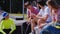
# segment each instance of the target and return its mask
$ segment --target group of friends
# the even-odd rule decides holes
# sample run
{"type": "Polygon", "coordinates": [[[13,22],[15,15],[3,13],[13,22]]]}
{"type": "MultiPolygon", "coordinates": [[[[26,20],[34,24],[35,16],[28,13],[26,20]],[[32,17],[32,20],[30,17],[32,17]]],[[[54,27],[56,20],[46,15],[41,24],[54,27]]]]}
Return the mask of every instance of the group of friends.
{"type": "MultiPolygon", "coordinates": [[[[57,3],[55,1],[51,0],[47,0],[46,4],[44,1],[37,2],[37,6],[36,8],[35,6],[32,6],[30,2],[27,2],[23,5],[25,5],[25,8],[27,8],[27,19],[28,17],[27,23],[28,25],[31,24],[31,34],[34,34],[34,27],[38,26],[39,32],[39,34],[60,34],[60,8],[58,4],[57,6],[57,3]],[[40,10],[37,8],[38,7],[42,8],[40,10]]],[[[9,14],[6,12],[5,12],[2,14],[3,18],[1,21],[0,26],[0,34],[12,34],[12,31],[13,33],[16,28],[14,21],[10,18],[9,19],[9,14]]]]}
{"type": "Polygon", "coordinates": [[[60,34],[60,8],[58,4],[53,0],[47,0],[46,3],[43,1],[37,2],[37,7],[33,6],[32,6],[30,2],[26,2],[25,4],[25,8],[27,8],[27,17],[28,19],[27,24],[31,24],[31,34],[34,34],[34,27],[38,26],[39,31],[40,33],[38,34],[60,34]],[[42,8],[39,10],[38,7],[42,8]]]}

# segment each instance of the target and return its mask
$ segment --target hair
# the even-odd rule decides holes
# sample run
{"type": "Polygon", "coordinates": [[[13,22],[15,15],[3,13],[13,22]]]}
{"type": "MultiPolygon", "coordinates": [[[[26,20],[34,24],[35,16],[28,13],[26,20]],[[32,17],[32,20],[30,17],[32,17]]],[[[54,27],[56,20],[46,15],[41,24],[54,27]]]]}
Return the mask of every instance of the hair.
{"type": "Polygon", "coordinates": [[[45,2],[43,1],[41,1],[36,3],[40,4],[38,5],[45,6],[45,2]]]}
{"type": "Polygon", "coordinates": [[[58,9],[58,6],[56,2],[51,0],[46,2],[53,8],[56,9],[58,9]]]}
{"type": "Polygon", "coordinates": [[[3,17],[1,21],[6,19],[4,18],[3,17]]]}
{"type": "Polygon", "coordinates": [[[25,1],[25,5],[26,7],[32,4],[30,3],[32,2],[27,1],[26,3],[25,1]]]}

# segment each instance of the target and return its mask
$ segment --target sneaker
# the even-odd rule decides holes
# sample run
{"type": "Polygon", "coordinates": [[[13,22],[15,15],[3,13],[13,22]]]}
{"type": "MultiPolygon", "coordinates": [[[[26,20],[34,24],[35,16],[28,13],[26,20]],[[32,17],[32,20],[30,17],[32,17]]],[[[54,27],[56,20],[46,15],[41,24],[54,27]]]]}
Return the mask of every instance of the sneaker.
{"type": "Polygon", "coordinates": [[[32,33],[28,33],[30,34],[34,34],[34,32],[30,32],[32,33]]]}

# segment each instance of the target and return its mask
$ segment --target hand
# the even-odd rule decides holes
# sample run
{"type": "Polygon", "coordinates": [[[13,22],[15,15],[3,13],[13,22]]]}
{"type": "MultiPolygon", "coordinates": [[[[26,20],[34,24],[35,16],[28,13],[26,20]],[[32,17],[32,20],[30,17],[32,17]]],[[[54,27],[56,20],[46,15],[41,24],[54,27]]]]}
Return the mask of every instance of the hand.
{"type": "Polygon", "coordinates": [[[46,24],[41,24],[39,27],[40,28],[44,28],[42,27],[46,24]]]}
{"type": "Polygon", "coordinates": [[[36,18],[36,15],[31,15],[31,18],[36,18]]]}
{"type": "Polygon", "coordinates": [[[9,34],[11,34],[10,32],[9,34]]]}
{"type": "Polygon", "coordinates": [[[30,17],[27,21],[28,26],[31,22],[31,18],[30,17]]]}
{"type": "Polygon", "coordinates": [[[3,34],[7,34],[6,33],[2,31],[1,33],[3,34]]]}
{"type": "Polygon", "coordinates": [[[7,33],[2,33],[5,34],[7,33]]]}
{"type": "Polygon", "coordinates": [[[11,32],[8,33],[11,34],[11,32]]]}
{"type": "Polygon", "coordinates": [[[32,23],[27,21],[28,26],[30,24],[32,23]]]}

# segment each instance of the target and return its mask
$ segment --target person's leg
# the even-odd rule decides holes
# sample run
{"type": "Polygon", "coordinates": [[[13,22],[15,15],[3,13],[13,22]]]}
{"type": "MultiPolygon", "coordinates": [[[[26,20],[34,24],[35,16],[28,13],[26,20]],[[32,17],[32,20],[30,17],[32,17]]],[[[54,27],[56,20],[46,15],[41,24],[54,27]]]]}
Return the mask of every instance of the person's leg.
{"type": "Polygon", "coordinates": [[[38,19],[37,18],[33,18],[32,20],[31,18],[31,32],[34,33],[35,33],[34,30],[34,28],[37,24],[38,19]]]}
{"type": "Polygon", "coordinates": [[[58,30],[53,26],[51,26],[51,25],[43,29],[40,33],[41,34],[58,34],[58,30]]]}
{"type": "Polygon", "coordinates": [[[58,29],[57,32],[57,34],[60,34],[60,29],[58,29]]]}
{"type": "Polygon", "coordinates": [[[31,23],[29,26],[27,23],[28,22],[23,23],[22,27],[23,25],[23,34],[29,34],[31,31],[31,23]]]}
{"type": "Polygon", "coordinates": [[[44,20],[40,19],[39,18],[37,23],[40,30],[45,24],[46,24],[44,20]]]}
{"type": "Polygon", "coordinates": [[[46,29],[42,29],[40,32],[40,34],[49,34],[50,33],[48,29],[44,28],[46,29]]]}
{"type": "Polygon", "coordinates": [[[45,21],[44,21],[40,19],[39,18],[37,22],[39,31],[38,33],[40,33],[40,32],[45,25],[46,24],[45,21]]]}
{"type": "Polygon", "coordinates": [[[34,27],[38,25],[37,24],[38,19],[36,18],[32,19],[31,20],[31,24],[33,32],[34,31],[34,27]]]}
{"type": "Polygon", "coordinates": [[[34,19],[31,19],[31,32],[34,32],[35,23],[34,19]]]}
{"type": "Polygon", "coordinates": [[[27,24],[31,24],[31,18],[28,18],[26,25],[27,24]]]}
{"type": "Polygon", "coordinates": [[[41,21],[41,19],[38,19],[37,24],[39,28],[41,21]]]}
{"type": "Polygon", "coordinates": [[[10,29],[5,29],[3,30],[6,34],[10,34],[8,33],[12,30],[10,29]]]}
{"type": "Polygon", "coordinates": [[[2,34],[1,31],[0,34],[2,34]]]}

